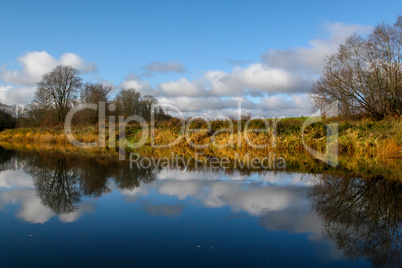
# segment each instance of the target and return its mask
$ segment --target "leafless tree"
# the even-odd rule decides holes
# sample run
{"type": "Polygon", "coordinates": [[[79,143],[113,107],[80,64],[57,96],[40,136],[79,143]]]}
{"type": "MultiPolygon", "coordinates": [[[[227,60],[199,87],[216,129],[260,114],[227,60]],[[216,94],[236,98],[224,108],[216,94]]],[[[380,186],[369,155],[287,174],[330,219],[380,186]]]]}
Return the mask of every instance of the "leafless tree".
{"type": "Polygon", "coordinates": [[[42,80],[38,84],[37,92],[42,96],[50,99],[52,105],[56,111],[58,121],[64,121],[69,109],[72,105],[72,102],[76,96],[76,94],[82,85],[82,81],[79,75],[79,71],[71,66],[60,66],[62,65],[56,67],[50,72],[42,76],[42,80]]]}
{"type": "MultiPolygon", "coordinates": [[[[113,90],[112,86],[109,86],[98,83],[86,83],[81,94],[81,99],[83,103],[91,104],[95,104],[99,105],[99,102],[107,102],[108,100],[108,94],[113,90]]],[[[99,108],[98,106],[98,111],[92,110],[85,111],[85,112],[83,116],[86,122],[89,122],[93,124],[97,123],[99,119],[99,118],[98,114],[99,108]]]]}
{"type": "Polygon", "coordinates": [[[402,105],[402,71],[401,67],[402,57],[402,16],[399,16],[395,24],[391,26],[383,23],[375,27],[372,33],[366,37],[363,37],[355,34],[348,38],[343,45],[339,47],[337,53],[328,56],[325,63],[324,71],[319,80],[314,83],[311,97],[314,107],[318,110],[337,102],[339,110],[344,116],[349,117],[362,114],[367,114],[375,118],[380,119],[388,115],[401,115],[402,105]]]}
{"type": "Polygon", "coordinates": [[[116,106],[116,112],[120,115],[129,116],[136,115],[140,115],[141,105],[140,101],[141,99],[141,94],[137,91],[135,89],[131,88],[132,89],[121,90],[117,95],[115,98],[114,102],[116,106]]]}
{"type": "Polygon", "coordinates": [[[153,109],[156,116],[154,118],[158,121],[165,120],[171,118],[161,108],[156,106],[158,104],[158,100],[154,97],[150,95],[146,95],[142,97],[140,93],[134,89],[128,89],[124,90],[121,90],[117,95],[114,100],[114,104],[116,105],[116,111],[117,115],[129,116],[136,115],[140,116],[144,119],[148,121],[151,119],[151,113],[153,109]]]}
{"type": "Polygon", "coordinates": [[[40,125],[45,122],[52,123],[56,120],[54,109],[53,102],[50,95],[42,88],[37,90],[34,95],[34,98],[31,103],[29,103],[25,108],[25,112],[26,110],[25,116],[31,121],[32,125],[36,126],[40,125]]]}
{"type": "Polygon", "coordinates": [[[149,95],[145,95],[141,100],[141,114],[145,120],[149,121],[151,117],[151,113],[152,109],[155,109],[155,105],[159,102],[158,101],[155,97],[149,95]]]}

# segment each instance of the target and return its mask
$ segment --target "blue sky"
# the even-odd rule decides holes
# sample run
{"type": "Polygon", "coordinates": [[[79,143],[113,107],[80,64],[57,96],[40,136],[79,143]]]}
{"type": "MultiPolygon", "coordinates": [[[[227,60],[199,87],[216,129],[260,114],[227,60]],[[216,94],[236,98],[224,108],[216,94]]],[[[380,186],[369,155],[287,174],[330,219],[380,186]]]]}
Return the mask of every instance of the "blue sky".
{"type": "Polygon", "coordinates": [[[85,80],[112,84],[116,89],[133,87],[145,94],[151,94],[159,98],[161,102],[169,102],[178,105],[184,112],[214,114],[237,107],[236,102],[242,100],[244,109],[270,116],[307,114],[310,110],[307,95],[312,82],[320,73],[324,56],[335,51],[337,46],[349,35],[354,32],[365,34],[370,32],[372,26],[383,21],[392,24],[402,12],[402,4],[398,1],[196,1],[4,1],[0,1],[0,34],[2,42],[0,53],[0,102],[23,105],[29,101],[42,74],[52,69],[55,64],[69,64],[81,69],[85,80]]]}

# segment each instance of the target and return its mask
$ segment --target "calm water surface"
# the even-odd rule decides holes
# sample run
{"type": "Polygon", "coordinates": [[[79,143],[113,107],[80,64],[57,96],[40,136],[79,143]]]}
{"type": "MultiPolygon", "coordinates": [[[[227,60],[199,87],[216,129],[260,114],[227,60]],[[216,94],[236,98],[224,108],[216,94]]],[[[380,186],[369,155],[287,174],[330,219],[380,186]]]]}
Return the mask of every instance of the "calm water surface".
{"type": "Polygon", "coordinates": [[[19,152],[0,149],[0,261],[2,267],[35,266],[69,267],[102,266],[173,267],[342,267],[399,266],[401,250],[401,183],[377,176],[369,179],[348,178],[331,175],[315,175],[280,172],[267,172],[263,173],[216,170],[183,171],[179,169],[129,169],[128,163],[58,155],[19,152]]]}

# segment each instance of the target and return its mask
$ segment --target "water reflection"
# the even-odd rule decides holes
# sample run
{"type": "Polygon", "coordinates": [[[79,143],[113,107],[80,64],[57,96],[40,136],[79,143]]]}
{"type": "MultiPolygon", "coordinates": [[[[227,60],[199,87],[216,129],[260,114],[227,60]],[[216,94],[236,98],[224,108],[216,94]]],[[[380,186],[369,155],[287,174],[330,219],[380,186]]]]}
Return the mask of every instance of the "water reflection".
{"type": "Polygon", "coordinates": [[[52,161],[50,168],[38,168],[34,167],[28,168],[28,172],[33,178],[37,194],[41,199],[43,204],[48,207],[57,214],[67,214],[73,212],[77,209],[77,205],[81,199],[80,189],[78,183],[78,176],[69,171],[64,160],[60,159],[56,159],[55,161],[52,161]]]}
{"type": "Polygon", "coordinates": [[[348,258],[355,259],[363,257],[369,259],[373,265],[378,267],[387,266],[395,266],[400,264],[401,250],[402,202],[402,184],[398,181],[394,181],[388,180],[380,176],[368,179],[348,178],[335,176],[323,175],[318,184],[313,187],[310,195],[312,200],[313,206],[323,220],[323,224],[327,237],[336,242],[338,246],[348,258]]]}
{"type": "Polygon", "coordinates": [[[22,206],[17,216],[29,222],[36,223],[44,223],[55,215],[59,215],[59,219],[64,222],[75,221],[85,211],[93,211],[92,205],[81,201],[83,197],[98,197],[112,191],[108,186],[111,182],[121,190],[132,190],[139,186],[140,182],[149,183],[156,179],[158,170],[152,169],[146,170],[130,169],[119,163],[87,158],[76,158],[69,156],[54,154],[45,154],[18,152],[1,149],[0,172],[0,187],[7,188],[17,188],[0,194],[0,204],[21,202],[22,206]]]}
{"type": "Polygon", "coordinates": [[[269,232],[283,231],[293,234],[308,234],[307,239],[319,245],[316,250],[323,259],[341,259],[345,256],[350,259],[366,258],[375,266],[390,266],[399,264],[401,252],[401,205],[402,185],[400,181],[388,180],[379,176],[367,179],[351,178],[324,174],[318,175],[272,172],[267,173],[239,172],[232,170],[213,172],[183,172],[179,169],[130,169],[127,163],[98,158],[78,158],[64,155],[17,152],[0,149],[0,209],[10,204],[20,204],[16,213],[17,217],[31,223],[44,223],[56,216],[62,222],[75,222],[85,213],[96,211],[96,199],[118,190],[128,203],[140,203],[143,211],[153,216],[180,218],[190,203],[205,208],[231,208],[227,220],[237,221],[245,217],[257,218],[259,225],[269,232]],[[165,197],[172,197],[181,202],[172,204],[144,198],[153,194],[165,197]]]}

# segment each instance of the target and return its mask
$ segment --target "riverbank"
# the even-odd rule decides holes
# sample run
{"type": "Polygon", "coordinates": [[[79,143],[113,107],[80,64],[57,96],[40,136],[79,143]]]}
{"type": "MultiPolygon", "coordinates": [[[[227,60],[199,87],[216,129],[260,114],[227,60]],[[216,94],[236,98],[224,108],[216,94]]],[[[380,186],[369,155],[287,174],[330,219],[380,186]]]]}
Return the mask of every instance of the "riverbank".
{"type": "MultiPolygon", "coordinates": [[[[211,132],[187,133],[183,135],[178,125],[168,126],[162,124],[155,129],[153,137],[149,131],[143,145],[135,149],[130,149],[129,143],[138,143],[143,138],[141,128],[137,126],[127,126],[125,133],[125,143],[128,151],[135,151],[145,155],[165,151],[156,146],[174,143],[167,150],[188,157],[200,152],[208,156],[227,157],[233,159],[235,153],[242,155],[248,152],[257,156],[261,153],[266,155],[266,151],[280,153],[307,153],[305,145],[321,153],[325,153],[327,144],[326,127],[323,123],[314,124],[305,128],[302,136],[302,129],[305,118],[287,118],[276,122],[274,128],[272,121],[267,132],[259,132],[245,131],[244,123],[242,126],[234,125],[232,133],[223,130],[228,126],[223,122],[212,123],[212,128],[211,132]],[[211,133],[216,133],[214,137],[211,133]]],[[[349,122],[344,121],[338,122],[338,144],[339,155],[392,158],[402,158],[402,120],[398,118],[375,121],[367,119],[359,121],[349,122]]],[[[67,138],[63,127],[24,128],[11,129],[0,132],[0,142],[4,142],[16,144],[33,144],[43,146],[45,150],[55,146],[64,148],[68,151],[85,150],[92,153],[100,153],[113,154],[120,141],[118,134],[114,137],[110,137],[108,127],[104,128],[106,135],[105,139],[106,143],[105,147],[88,149],[75,148],[67,138]]],[[[77,126],[72,129],[75,139],[84,143],[99,142],[99,127],[93,126],[77,126]]],[[[249,124],[250,129],[260,129],[264,127],[257,120],[253,127],[253,121],[249,124]]]]}
{"type": "MultiPolygon", "coordinates": [[[[272,170],[280,170],[313,173],[321,173],[325,171],[331,173],[341,173],[345,175],[369,177],[375,175],[384,175],[391,178],[397,178],[402,172],[402,123],[400,119],[388,119],[380,121],[365,120],[353,122],[338,122],[338,147],[339,153],[338,166],[334,168],[313,157],[306,149],[302,142],[318,152],[325,153],[327,142],[325,124],[316,124],[305,129],[303,137],[301,131],[304,120],[300,118],[291,118],[279,121],[274,131],[255,133],[245,133],[244,128],[239,133],[235,127],[234,133],[220,132],[225,126],[222,122],[212,126],[213,132],[219,132],[215,139],[208,133],[187,133],[174,145],[167,148],[156,148],[152,145],[168,144],[180,137],[180,129],[176,126],[158,126],[155,130],[153,139],[150,135],[141,147],[133,149],[126,145],[125,153],[134,152],[140,157],[156,159],[178,157],[187,159],[189,166],[194,166],[196,161],[200,160],[208,162],[212,159],[228,159],[229,167],[233,169],[238,161],[245,170],[251,166],[245,162],[250,162],[254,159],[265,159],[269,161],[285,159],[285,167],[279,166],[278,161],[268,168],[272,170]],[[257,145],[266,148],[256,148],[257,145]]],[[[72,155],[118,158],[118,152],[119,136],[115,137],[115,147],[110,146],[111,136],[106,136],[106,146],[86,149],[74,146],[66,137],[63,127],[48,128],[14,129],[0,132],[0,146],[14,150],[61,153],[72,155]]],[[[78,126],[73,128],[74,137],[81,142],[95,142],[99,140],[99,128],[95,126],[78,126]]],[[[125,141],[133,143],[140,141],[142,136],[141,130],[136,126],[129,126],[126,130],[125,141]]],[[[107,127],[105,133],[110,133],[107,127]]]]}

